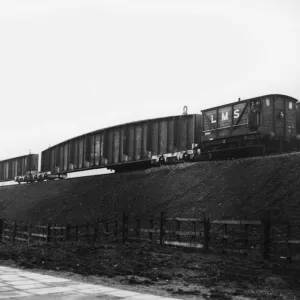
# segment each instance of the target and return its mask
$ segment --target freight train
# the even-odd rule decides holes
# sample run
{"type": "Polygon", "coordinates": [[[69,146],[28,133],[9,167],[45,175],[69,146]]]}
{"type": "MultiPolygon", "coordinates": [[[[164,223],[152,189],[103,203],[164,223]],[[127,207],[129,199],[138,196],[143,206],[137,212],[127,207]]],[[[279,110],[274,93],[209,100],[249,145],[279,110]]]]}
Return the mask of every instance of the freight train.
{"type": "Polygon", "coordinates": [[[38,161],[39,155],[37,154],[28,154],[30,155],[26,155],[1,161],[0,162],[0,181],[7,181],[12,180],[18,176],[20,175],[24,175],[24,176],[31,172],[37,172],[38,170],[38,161]]]}
{"type": "MultiPolygon", "coordinates": [[[[111,127],[91,132],[65,141],[43,151],[41,155],[41,170],[30,177],[31,181],[62,178],[68,173],[99,168],[107,168],[118,172],[148,167],[154,164],[174,163],[186,160],[219,159],[293,150],[300,148],[300,110],[296,99],[289,96],[277,94],[272,94],[239,101],[203,110],[198,114],[187,114],[186,107],[183,115],[140,121],[111,127]]],[[[0,181],[11,180],[15,178],[19,181],[29,182],[28,175],[36,171],[36,164],[28,155],[26,167],[20,167],[20,157],[0,162],[0,181]]]]}
{"type": "Polygon", "coordinates": [[[264,153],[288,151],[299,148],[300,132],[300,117],[297,99],[284,95],[273,94],[241,101],[208,109],[202,111],[203,120],[202,120],[200,148],[208,154],[209,158],[218,157],[222,154],[225,158],[228,153],[242,154],[244,150],[248,150],[250,155],[256,152],[264,153]]]}

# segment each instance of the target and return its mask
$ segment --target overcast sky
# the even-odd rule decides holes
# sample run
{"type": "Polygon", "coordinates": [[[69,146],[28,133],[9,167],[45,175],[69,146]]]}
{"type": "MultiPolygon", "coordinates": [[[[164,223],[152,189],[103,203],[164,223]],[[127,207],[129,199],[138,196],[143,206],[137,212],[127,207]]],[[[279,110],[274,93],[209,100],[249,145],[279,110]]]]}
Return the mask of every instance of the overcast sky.
{"type": "Polygon", "coordinates": [[[207,1],[143,0],[132,1],[96,0],[44,0],[28,1],[2,0],[0,4],[0,95],[1,102],[0,123],[1,128],[0,143],[0,159],[28,154],[30,148],[33,153],[39,153],[48,147],[80,134],[113,125],[137,120],[181,114],[183,106],[187,104],[189,113],[198,113],[203,109],[230,102],[271,93],[281,93],[300,99],[300,1],[296,0],[207,1]]]}

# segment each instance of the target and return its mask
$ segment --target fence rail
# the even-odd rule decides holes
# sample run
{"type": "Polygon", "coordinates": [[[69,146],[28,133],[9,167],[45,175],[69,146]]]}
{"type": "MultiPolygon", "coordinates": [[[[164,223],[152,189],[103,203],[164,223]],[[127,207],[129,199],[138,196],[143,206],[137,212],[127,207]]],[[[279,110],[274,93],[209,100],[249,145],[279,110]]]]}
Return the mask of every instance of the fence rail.
{"type": "Polygon", "coordinates": [[[300,245],[300,239],[292,235],[292,227],[296,226],[300,226],[300,222],[292,221],[271,221],[271,215],[268,211],[261,220],[235,220],[227,219],[210,221],[206,212],[197,217],[169,217],[163,212],[157,217],[152,216],[145,218],[130,218],[124,212],[121,217],[110,220],[104,220],[96,219],[94,222],[80,225],[76,224],[40,224],[8,222],[4,219],[0,219],[0,239],[15,242],[39,242],[43,243],[56,242],[84,242],[94,244],[98,242],[119,242],[124,243],[131,241],[140,242],[148,242],[162,246],[167,245],[200,249],[206,253],[210,249],[220,249],[224,252],[237,252],[248,254],[254,251],[258,252],[265,260],[275,256],[271,253],[273,248],[278,246],[284,248],[284,253],[274,254],[278,256],[285,257],[291,261],[293,257],[299,253],[299,249],[295,251],[293,248],[300,245]],[[272,230],[276,228],[276,235],[272,230]],[[278,232],[280,225],[282,228],[278,232]]]}
{"type": "Polygon", "coordinates": [[[215,220],[211,221],[211,224],[218,224],[235,225],[261,225],[262,223],[262,221],[258,221],[244,220],[215,220]]]}

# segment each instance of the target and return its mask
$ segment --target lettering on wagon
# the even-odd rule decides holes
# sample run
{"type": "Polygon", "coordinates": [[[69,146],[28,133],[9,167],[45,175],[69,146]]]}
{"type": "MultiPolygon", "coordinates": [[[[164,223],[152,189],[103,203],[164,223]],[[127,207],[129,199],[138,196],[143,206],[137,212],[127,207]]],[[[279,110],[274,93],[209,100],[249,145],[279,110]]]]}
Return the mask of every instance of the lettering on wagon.
{"type": "MultiPolygon", "coordinates": [[[[222,111],[221,116],[221,120],[224,121],[228,121],[228,112],[223,113],[222,111]]],[[[240,110],[239,109],[235,109],[237,110],[234,110],[234,117],[233,115],[234,119],[235,119],[239,118],[240,114],[240,110]]],[[[215,115],[212,114],[211,117],[211,123],[216,123],[216,119],[214,119],[215,115]]]]}

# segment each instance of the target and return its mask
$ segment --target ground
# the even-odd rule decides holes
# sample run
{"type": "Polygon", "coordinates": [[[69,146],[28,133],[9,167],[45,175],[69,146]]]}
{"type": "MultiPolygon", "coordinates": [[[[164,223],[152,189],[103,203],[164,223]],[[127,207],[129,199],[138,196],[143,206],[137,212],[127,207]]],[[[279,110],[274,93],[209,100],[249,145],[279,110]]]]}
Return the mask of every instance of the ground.
{"type": "MultiPolygon", "coordinates": [[[[111,218],[125,211],[130,216],[138,215],[143,217],[163,211],[172,216],[185,214],[192,215],[207,211],[211,220],[225,217],[258,219],[268,208],[273,211],[272,218],[288,220],[300,218],[299,196],[300,172],[300,153],[295,153],[263,158],[249,158],[240,160],[188,163],[129,173],[79,178],[68,180],[0,188],[0,215],[10,220],[67,224],[85,223],[99,217],[111,218]]],[[[47,269],[74,273],[88,276],[89,280],[103,280],[111,284],[125,285],[135,289],[177,297],[197,299],[197,295],[205,295],[215,299],[233,299],[234,295],[240,295],[262,299],[293,299],[297,292],[299,281],[297,264],[280,263],[268,263],[257,259],[240,257],[224,257],[217,254],[189,253],[169,248],[163,249],[154,249],[146,245],[136,245],[132,254],[123,254],[115,255],[115,246],[109,245],[94,249],[83,245],[22,245],[0,244],[0,256],[2,263],[6,261],[13,262],[20,266],[47,269]]]]}
{"type": "Polygon", "coordinates": [[[256,259],[237,256],[188,252],[173,248],[154,248],[150,245],[144,244],[138,244],[134,245],[132,252],[127,252],[116,255],[116,251],[121,252],[115,245],[104,244],[94,247],[87,245],[66,244],[32,245],[1,243],[0,250],[0,265],[10,265],[42,271],[53,270],[56,274],[67,278],[114,286],[140,292],[150,293],[158,295],[186,299],[196,299],[201,296],[207,299],[286,299],[300,299],[300,288],[299,281],[300,277],[299,266],[292,265],[287,262],[280,263],[272,263],[256,259]]]}

